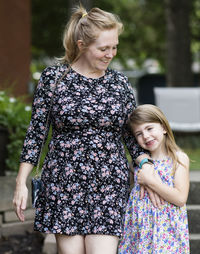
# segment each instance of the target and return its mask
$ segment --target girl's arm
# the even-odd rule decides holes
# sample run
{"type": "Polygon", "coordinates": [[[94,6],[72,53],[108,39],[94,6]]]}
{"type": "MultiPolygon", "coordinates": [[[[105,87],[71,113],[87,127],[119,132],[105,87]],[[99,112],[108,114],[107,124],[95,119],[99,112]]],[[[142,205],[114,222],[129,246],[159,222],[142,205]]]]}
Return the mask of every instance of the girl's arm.
{"type": "Polygon", "coordinates": [[[141,184],[145,184],[157,193],[165,200],[177,206],[182,206],[186,203],[188,195],[189,189],[189,160],[188,156],[184,153],[183,152],[179,152],[178,156],[180,161],[186,166],[184,167],[180,163],[175,172],[174,181],[174,187],[172,187],[162,182],[159,175],[153,170],[148,170],[148,171],[144,169],[140,170],[138,174],[138,182],[141,184]]]}

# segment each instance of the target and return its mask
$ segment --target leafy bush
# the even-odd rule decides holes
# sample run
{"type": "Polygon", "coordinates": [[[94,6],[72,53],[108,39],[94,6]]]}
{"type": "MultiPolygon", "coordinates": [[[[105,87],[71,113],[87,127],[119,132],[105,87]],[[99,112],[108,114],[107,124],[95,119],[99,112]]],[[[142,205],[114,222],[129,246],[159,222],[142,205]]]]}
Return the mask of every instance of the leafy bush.
{"type": "Polygon", "coordinates": [[[0,126],[6,128],[8,133],[9,141],[8,146],[7,144],[8,155],[6,159],[6,170],[13,171],[17,171],[18,169],[19,163],[19,159],[24,139],[30,119],[31,115],[31,106],[24,102],[24,98],[16,98],[9,96],[8,92],[4,91],[0,91],[0,126]]]}

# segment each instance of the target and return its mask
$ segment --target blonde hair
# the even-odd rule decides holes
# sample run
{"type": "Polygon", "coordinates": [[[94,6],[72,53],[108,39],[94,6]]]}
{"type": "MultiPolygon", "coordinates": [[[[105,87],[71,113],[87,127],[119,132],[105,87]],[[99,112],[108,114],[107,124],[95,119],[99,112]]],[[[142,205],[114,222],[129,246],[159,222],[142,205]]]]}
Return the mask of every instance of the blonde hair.
{"type": "Polygon", "coordinates": [[[135,125],[146,123],[159,123],[162,125],[166,132],[165,139],[165,145],[167,153],[172,160],[173,162],[173,167],[174,173],[179,163],[180,164],[184,166],[179,160],[177,154],[177,152],[181,150],[176,143],[175,140],[174,136],[168,121],[164,114],[163,113],[157,106],[149,104],[145,104],[139,106],[134,110],[130,116],[129,121],[129,125],[132,129],[134,124],[135,125]]]}
{"type": "Polygon", "coordinates": [[[65,49],[65,56],[59,59],[63,62],[66,62],[70,64],[76,61],[80,57],[81,53],[78,47],[77,42],[78,40],[82,40],[84,45],[84,50],[86,50],[89,45],[95,41],[98,36],[98,32],[104,30],[117,29],[119,35],[123,29],[123,25],[117,15],[104,11],[98,8],[92,8],[88,13],[82,5],[75,7],[72,15],[70,19],[65,28],[63,36],[63,45],[65,49]]]}

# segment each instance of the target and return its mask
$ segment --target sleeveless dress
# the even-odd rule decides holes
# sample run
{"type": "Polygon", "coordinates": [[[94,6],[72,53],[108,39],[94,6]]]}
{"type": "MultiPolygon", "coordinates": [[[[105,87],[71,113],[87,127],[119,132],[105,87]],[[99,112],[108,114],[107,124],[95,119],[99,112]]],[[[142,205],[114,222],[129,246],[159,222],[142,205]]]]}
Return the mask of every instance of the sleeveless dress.
{"type": "MultiPolygon", "coordinates": [[[[128,131],[126,122],[130,114],[136,106],[133,91],[126,77],[119,72],[107,69],[105,75],[97,79],[87,78],[70,69],[62,81],[57,85],[53,99],[53,103],[50,117],[52,125],[52,136],[47,154],[43,165],[41,178],[44,186],[36,204],[36,213],[34,226],[35,230],[47,233],[57,233],[69,235],[103,234],[121,236],[123,219],[128,198],[129,182],[129,168],[122,139],[128,148],[134,161],[143,151],[128,131]]],[[[45,133],[45,127],[52,94],[52,89],[55,85],[56,76],[62,76],[67,67],[66,65],[47,67],[42,74],[34,98],[31,122],[27,132],[21,156],[21,162],[26,162],[36,165],[45,133]]]]}
{"type": "MultiPolygon", "coordinates": [[[[126,210],[124,225],[124,231],[119,244],[118,254],[156,254],[160,253],[167,254],[186,254],[190,253],[189,246],[189,236],[186,206],[180,207],[174,205],[167,202],[160,209],[153,207],[148,194],[146,190],[144,198],[141,201],[139,197],[140,191],[140,186],[137,182],[137,178],[138,166],[134,173],[134,186],[130,194],[126,210]]],[[[174,176],[173,178],[172,159],[166,159],[164,160],[155,160],[154,165],[155,169],[161,177],[162,181],[171,186],[173,185],[174,176]]]]}

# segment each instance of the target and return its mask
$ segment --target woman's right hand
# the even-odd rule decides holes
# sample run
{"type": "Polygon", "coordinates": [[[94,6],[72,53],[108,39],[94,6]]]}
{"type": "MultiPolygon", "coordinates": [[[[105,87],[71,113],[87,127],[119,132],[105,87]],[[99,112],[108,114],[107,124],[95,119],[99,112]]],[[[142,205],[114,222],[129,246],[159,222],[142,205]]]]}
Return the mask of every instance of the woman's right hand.
{"type": "Polygon", "coordinates": [[[16,188],[14,193],[13,204],[15,212],[20,221],[22,221],[22,223],[25,219],[24,212],[27,206],[28,194],[28,189],[26,185],[26,181],[28,176],[32,170],[33,169],[33,165],[32,164],[23,162],[20,165],[19,171],[16,180],[16,188]]]}
{"type": "Polygon", "coordinates": [[[25,219],[24,212],[27,206],[28,194],[28,189],[26,185],[27,184],[21,184],[17,183],[16,186],[15,192],[14,193],[13,204],[15,212],[20,221],[25,221],[25,219]]]}

